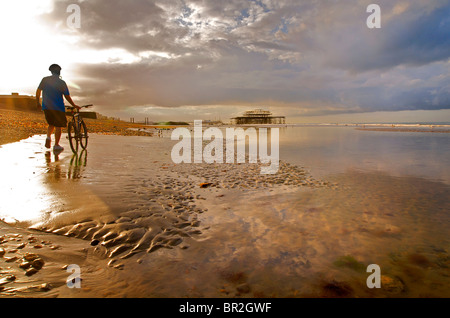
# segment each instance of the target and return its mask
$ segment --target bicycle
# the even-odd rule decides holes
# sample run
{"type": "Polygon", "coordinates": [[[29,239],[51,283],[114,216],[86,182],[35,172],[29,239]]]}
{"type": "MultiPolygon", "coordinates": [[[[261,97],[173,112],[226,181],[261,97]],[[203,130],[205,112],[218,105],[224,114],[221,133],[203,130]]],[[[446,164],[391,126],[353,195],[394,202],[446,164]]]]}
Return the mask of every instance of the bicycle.
{"type": "Polygon", "coordinates": [[[70,159],[70,164],[68,169],[67,176],[68,179],[80,179],[82,176],[82,171],[87,164],[87,150],[83,149],[80,153],[74,153],[71,160],[70,159]]]}
{"type": "MultiPolygon", "coordinates": [[[[78,146],[80,145],[83,150],[87,148],[88,140],[88,131],[85,122],[84,122],[80,112],[78,109],[75,111],[76,108],[71,106],[66,106],[67,109],[71,111],[72,120],[68,124],[68,137],[70,146],[73,152],[76,153],[78,152],[78,146]]],[[[87,108],[93,106],[92,104],[88,105],[81,106],[81,108],[87,108]]]]}

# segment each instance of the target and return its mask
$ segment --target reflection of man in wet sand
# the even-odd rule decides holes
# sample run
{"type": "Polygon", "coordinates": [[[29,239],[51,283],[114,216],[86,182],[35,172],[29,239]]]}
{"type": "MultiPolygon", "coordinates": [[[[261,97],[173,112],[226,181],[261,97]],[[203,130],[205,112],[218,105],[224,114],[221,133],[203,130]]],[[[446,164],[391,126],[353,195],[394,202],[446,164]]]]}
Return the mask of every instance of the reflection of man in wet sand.
{"type": "Polygon", "coordinates": [[[45,145],[47,149],[51,147],[51,136],[54,131],[55,133],[55,138],[54,151],[59,152],[65,149],[59,145],[63,126],[66,127],[67,123],[65,112],[65,107],[63,97],[64,96],[69,103],[74,107],[81,109],[72,100],[66,83],[60,77],[61,67],[56,64],[52,64],[49,69],[52,74],[53,75],[43,78],[36,92],[36,96],[37,108],[41,107],[40,102],[41,92],[43,92],[42,110],[44,111],[46,120],[49,126],[45,145]]]}

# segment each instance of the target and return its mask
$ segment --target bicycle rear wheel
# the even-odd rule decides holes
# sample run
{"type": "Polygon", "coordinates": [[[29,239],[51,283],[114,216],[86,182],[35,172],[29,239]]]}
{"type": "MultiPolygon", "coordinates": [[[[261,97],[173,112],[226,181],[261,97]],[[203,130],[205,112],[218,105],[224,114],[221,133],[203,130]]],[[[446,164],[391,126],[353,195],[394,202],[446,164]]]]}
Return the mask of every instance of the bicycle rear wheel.
{"type": "Polygon", "coordinates": [[[85,149],[87,148],[88,140],[88,131],[85,123],[82,121],[80,126],[79,137],[79,141],[82,148],[85,149]]]}
{"type": "Polygon", "coordinates": [[[76,128],[74,124],[74,122],[69,122],[68,125],[68,137],[70,146],[73,152],[76,153],[78,152],[78,136],[77,138],[78,133],[76,128]]]}

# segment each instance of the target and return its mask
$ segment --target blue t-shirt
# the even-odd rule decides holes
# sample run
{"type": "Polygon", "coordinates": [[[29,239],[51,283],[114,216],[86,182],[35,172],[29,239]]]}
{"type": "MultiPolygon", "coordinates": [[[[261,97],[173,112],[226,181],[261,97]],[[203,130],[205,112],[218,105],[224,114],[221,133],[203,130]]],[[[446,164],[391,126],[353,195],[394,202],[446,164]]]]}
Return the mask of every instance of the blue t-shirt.
{"type": "Polygon", "coordinates": [[[63,97],[63,95],[69,95],[69,91],[67,86],[65,82],[56,75],[51,75],[53,76],[44,77],[41,82],[38,88],[43,91],[43,96],[42,109],[55,110],[65,112],[65,107],[63,97]]]}

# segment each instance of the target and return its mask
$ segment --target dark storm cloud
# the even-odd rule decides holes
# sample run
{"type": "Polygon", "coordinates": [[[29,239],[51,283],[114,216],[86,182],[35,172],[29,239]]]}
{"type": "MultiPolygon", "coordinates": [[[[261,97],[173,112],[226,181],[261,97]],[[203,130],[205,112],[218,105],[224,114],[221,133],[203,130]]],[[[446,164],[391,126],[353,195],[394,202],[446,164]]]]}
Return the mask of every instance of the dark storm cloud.
{"type": "MultiPolygon", "coordinates": [[[[111,0],[107,1],[93,0],[88,1],[78,2],[81,9],[82,27],[78,30],[78,35],[83,43],[93,48],[100,49],[104,49],[114,47],[121,47],[133,52],[137,52],[143,50],[175,50],[179,47],[174,45],[175,40],[184,36],[187,30],[181,28],[174,29],[166,24],[164,17],[164,10],[151,1],[121,0],[111,0]]],[[[43,19],[50,22],[58,23],[65,22],[64,17],[68,16],[66,10],[69,4],[76,3],[76,1],[67,0],[69,1],[55,1],[54,9],[50,14],[41,16],[43,19]]],[[[60,25],[62,32],[66,31],[69,32],[74,31],[66,28],[64,24],[60,25]]]]}
{"type": "Polygon", "coordinates": [[[73,0],[55,1],[54,10],[41,18],[49,25],[59,25],[59,33],[76,38],[78,48],[88,48],[100,51],[120,48],[136,56],[136,61],[128,63],[111,60],[100,64],[78,63],[79,83],[82,89],[75,92],[80,96],[117,109],[127,106],[152,105],[171,107],[186,105],[249,105],[286,106],[302,109],[307,113],[321,114],[362,111],[449,108],[450,1],[425,1],[419,0],[403,2],[383,0],[378,1],[382,11],[382,29],[370,29],[366,28],[367,6],[372,1],[245,1],[193,0],[177,1],[99,0],[79,1],[82,15],[82,27],[74,31],[65,27],[66,8],[73,0]]]}
{"type": "Polygon", "coordinates": [[[400,65],[411,65],[411,66],[428,64],[437,61],[446,61],[450,56],[450,5],[435,8],[429,12],[420,7],[412,8],[401,15],[386,22],[379,31],[366,28],[360,28],[361,33],[357,36],[347,28],[352,27],[356,29],[356,25],[349,24],[337,32],[349,35],[348,37],[335,35],[339,38],[345,38],[341,44],[330,41],[336,49],[336,55],[328,57],[334,66],[357,72],[372,70],[388,69],[400,65]]]}

